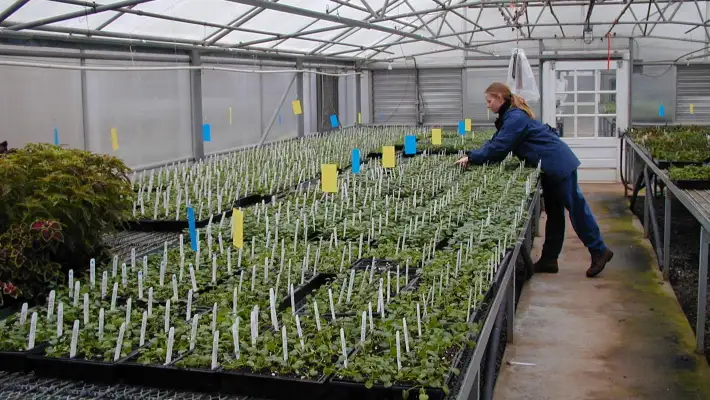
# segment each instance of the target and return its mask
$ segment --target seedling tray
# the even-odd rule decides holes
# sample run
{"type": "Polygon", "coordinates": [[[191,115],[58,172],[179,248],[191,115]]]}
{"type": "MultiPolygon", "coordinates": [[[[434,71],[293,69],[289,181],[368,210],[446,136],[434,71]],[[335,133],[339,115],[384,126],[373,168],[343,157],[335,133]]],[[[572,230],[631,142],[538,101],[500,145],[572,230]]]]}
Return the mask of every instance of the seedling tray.
{"type": "Polygon", "coordinates": [[[39,353],[46,345],[41,345],[27,351],[0,351],[0,370],[10,372],[21,372],[25,373],[31,370],[32,366],[28,358],[30,355],[39,353]]]}
{"type": "Polygon", "coordinates": [[[689,190],[706,190],[710,189],[710,180],[676,180],[678,181],[673,181],[676,186],[680,189],[689,190]]]}
{"type": "MultiPolygon", "coordinates": [[[[143,219],[141,220],[130,220],[124,222],[122,228],[125,230],[145,232],[181,232],[188,228],[188,220],[159,220],[143,219]]],[[[261,196],[263,195],[250,195],[236,201],[233,206],[234,208],[243,207],[241,208],[252,206],[264,202],[268,204],[272,201],[273,195],[261,196]]],[[[195,228],[201,228],[209,224],[210,218],[195,221],[195,228]]],[[[231,217],[233,209],[224,210],[225,217],[231,217]]],[[[219,221],[223,213],[218,213],[213,215],[212,219],[219,221]]]]}
{"type": "Polygon", "coordinates": [[[42,377],[47,377],[110,384],[116,383],[119,379],[119,376],[116,362],[109,362],[81,359],[59,358],[47,357],[43,355],[29,355],[28,360],[35,374],[42,377]]]}
{"type": "Polygon", "coordinates": [[[703,161],[679,161],[661,160],[653,159],[654,163],[661,169],[667,169],[671,166],[681,167],[688,166],[699,165],[703,165],[703,161]]]}
{"type": "Polygon", "coordinates": [[[124,383],[177,390],[185,390],[203,392],[216,392],[220,390],[220,383],[217,375],[215,371],[203,369],[181,368],[176,367],[175,363],[179,362],[184,356],[178,357],[168,365],[154,364],[142,364],[137,362],[139,355],[138,353],[118,364],[119,373],[124,383]]]}
{"type": "MultiPolygon", "coordinates": [[[[304,282],[304,285],[294,289],[294,302],[296,310],[298,310],[300,305],[307,295],[316,290],[323,285],[336,276],[335,274],[319,273],[309,281],[304,282]]],[[[290,294],[287,294],[280,302],[276,309],[280,312],[291,306],[290,294]]]]}
{"type": "Polygon", "coordinates": [[[286,377],[231,371],[221,369],[216,372],[220,379],[222,392],[238,395],[252,396],[257,398],[306,400],[326,398],[327,388],[325,384],[327,376],[320,376],[317,380],[301,379],[294,377],[286,377]]]}

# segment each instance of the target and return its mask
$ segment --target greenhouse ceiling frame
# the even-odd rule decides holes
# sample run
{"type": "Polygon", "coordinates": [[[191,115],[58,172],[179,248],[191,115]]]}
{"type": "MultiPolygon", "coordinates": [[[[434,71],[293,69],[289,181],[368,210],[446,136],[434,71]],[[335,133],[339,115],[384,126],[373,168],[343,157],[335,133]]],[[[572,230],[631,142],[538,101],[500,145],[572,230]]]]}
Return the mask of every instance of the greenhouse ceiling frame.
{"type": "Polygon", "coordinates": [[[615,27],[622,25],[634,25],[640,29],[640,37],[696,42],[690,38],[654,36],[653,32],[658,25],[668,24],[688,26],[687,34],[699,28],[704,30],[706,42],[710,44],[709,1],[689,0],[517,0],[431,0],[432,7],[417,9],[410,0],[385,0],[380,7],[372,7],[372,0],[330,0],[328,9],[324,12],[289,5],[277,0],[222,0],[226,2],[250,6],[226,24],[146,11],[140,6],[157,0],[107,0],[100,4],[84,0],[47,0],[80,8],[76,11],[27,21],[14,21],[11,17],[33,0],[17,0],[0,13],[0,42],[5,44],[79,48],[83,50],[108,50],[127,49],[133,52],[155,52],[189,54],[194,51],[207,55],[249,59],[318,62],[345,67],[362,67],[374,62],[389,61],[457,50],[489,56],[496,56],[486,46],[507,41],[496,39],[496,32],[511,29],[518,32],[517,41],[533,41],[553,39],[583,39],[583,31],[595,26],[609,26],[602,38],[613,35],[615,27]],[[128,33],[110,29],[126,14],[216,29],[200,39],[128,33]],[[295,32],[280,32],[245,27],[247,23],[263,13],[273,11],[313,19],[295,32]],[[56,25],[62,22],[107,12],[116,13],[93,29],[82,29],[56,25]],[[397,55],[389,50],[393,47],[422,41],[437,48],[424,52],[397,55]],[[384,36],[369,44],[347,43],[346,39],[363,30],[382,32],[384,36]],[[560,21],[555,11],[565,7],[583,7],[586,17],[576,21],[560,21]],[[624,6],[615,18],[601,22],[591,21],[592,15],[600,13],[599,9],[607,5],[624,6]],[[694,4],[698,14],[698,21],[675,21],[676,14],[683,4],[694,4]],[[480,20],[483,9],[499,9],[501,22],[487,27],[480,20]],[[235,43],[225,43],[225,37],[234,31],[266,37],[235,43]],[[309,50],[282,48],[291,38],[316,43],[316,47],[309,50]],[[560,36],[534,35],[537,27],[558,27],[560,36]],[[361,19],[340,17],[338,9],[351,9],[367,15],[361,19]],[[471,29],[456,29],[446,17],[451,14],[466,22],[471,29]],[[645,15],[638,16],[631,5],[645,5],[645,15]],[[530,21],[528,12],[530,8],[540,9],[535,21],[530,21]],[[544,13],[553,17],[555,22],[539,22],[544,13]],[[328,21],[330,26],[313,28],[318,21],[328,21]],[[311,37],[333,31],[333,36],[311,37]],[[394,11],[401,6],[409,12],[394,11]],[[621,21],[630,14],[634,20],[621,21]],[[451,32],[442,33],[445,25],[451,32]],[[332,50],[335,45],[346,48],[332,50]]]}

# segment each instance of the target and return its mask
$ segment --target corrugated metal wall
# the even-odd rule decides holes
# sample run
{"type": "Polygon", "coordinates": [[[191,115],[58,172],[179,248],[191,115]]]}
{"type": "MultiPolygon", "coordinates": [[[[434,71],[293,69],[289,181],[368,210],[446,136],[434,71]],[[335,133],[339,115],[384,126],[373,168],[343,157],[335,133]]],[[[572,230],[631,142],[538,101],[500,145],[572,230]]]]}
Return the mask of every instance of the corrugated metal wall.
{"type": "Polygon", "coordinates": [[[710,66],[706,65],[677,66],[676,117],[678,123],[697,124],[710,124],[710,66]]]}
{"type": "Polygon", "coordinates": [[[419,71],[419,84],[422,101],[422,109],[424,113],[424,119],[423,121],[425,125],[455,125],[458,121],[462,119],[463,111],[462,69],[457,68],[455,69],[423,69],[419,71]]]}
{"type": "Polygon", "coordinates": [[[378,124],[403,124],[412,125],[416,124],[417,119],[415,77],[415,71],[412,69],[402,70],[379,70],[373,71],[373,123],[378,124]]]}
{"type": "MultiPolygon", "coordinates": [[[[468,68],[465,70],[466,84],[465,102],[464,113],[467,118],[471,118],[474,126],[479,125],[492,126],[496,118],[495,114],[488,112],[484,92],[490,84],[497,81],[506,83],[507,67],[506,67],[484,68],[468,68]]],[[[541,117],[541,102],[529,102],[529,104],[538,119],[541,117]]],[[[540,83],[539,76],[539,71],[537,66],[533,66],[533,73],[539,88],[540,83]]]]}

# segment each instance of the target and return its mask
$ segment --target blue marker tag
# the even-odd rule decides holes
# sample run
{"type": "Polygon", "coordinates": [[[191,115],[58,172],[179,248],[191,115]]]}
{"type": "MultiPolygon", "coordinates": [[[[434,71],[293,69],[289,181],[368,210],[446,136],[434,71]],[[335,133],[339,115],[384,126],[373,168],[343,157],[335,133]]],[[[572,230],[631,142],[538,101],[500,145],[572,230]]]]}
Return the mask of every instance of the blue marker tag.
{"type": "Polygon", "coordinates": [[[406,155],[412,155],[416,154],[416,137],[412,135],[406,135],[404,139],[404,151],[406,155]]]}
{"type": "Polygon", "coordinates": [[[338,118],[336,114],[334,114],[330,116],[330,120],[331,126],[332,128],[336,128],[339,127],[339,123],[338,118]]]}
{"type": "Polygon", "coordinates": [[[465,126],[465,121],[461,120],[458,124],[458,133],[461,135],[465,135],[466,131],[465,126]]]}
{"type": "Polygon", "coordinates": [[[193,207],[187,207],[187,213],[189,232],[191,244],[192,251],[197,251],[196,235],[195,216],[193,207]]]}
{"type": "Polygon", "coordinates": [[[58,129],[56,128],[54,128],[54,145],[58,146],[60,145],[59,140],[58,129]]]}
{"type": "Polygon", "coordinates": [[[355,175],[360,173],[361,165],[361,157],[360,150],[358,149],[353,149],[352,152],[352,171],[355,175]]]}
{"type": "Polygon", "coordinates": [[[659,112],[658,110],[659,117],[664,117],[665,113],[665,109],[664,105],[660,105],[659,108],[659,112]]]}
{"type": "Polygon", "coordinates": [[[209,124],[203,124],[203,141],[206,142],[210,142],[211,140],[211,125],[209,124]]]}

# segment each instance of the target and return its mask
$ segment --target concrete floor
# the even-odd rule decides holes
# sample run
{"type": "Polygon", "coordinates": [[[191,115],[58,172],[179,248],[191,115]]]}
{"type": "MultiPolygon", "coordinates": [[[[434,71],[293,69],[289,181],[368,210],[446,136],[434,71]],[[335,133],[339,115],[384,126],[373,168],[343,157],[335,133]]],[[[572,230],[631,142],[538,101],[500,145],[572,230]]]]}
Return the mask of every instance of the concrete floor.
{"type": "MultiPolygon", "coordinates": [[[[567,222],[567,233],[558,274],[536,274],[524,288],[516,315],[515,328],[515,344],[508,344],[495,393],[495,400],[658,399],[710,399],[710,369],[705,358],[694,353],[694,334],[669,285],[663,282],[652,249],[637,220],[628,209],[621,185],[594,184],[581,186],[599,223],[607,244],[616,254],[601,275],[593,279],[586,278],[585,272],[590,262],[588,253],[567,222]]],[[[537,240],[532,259],[537,260],[542,241],[537,240]]]]}

